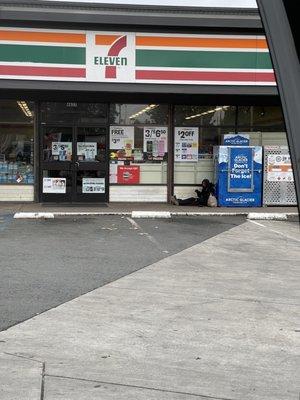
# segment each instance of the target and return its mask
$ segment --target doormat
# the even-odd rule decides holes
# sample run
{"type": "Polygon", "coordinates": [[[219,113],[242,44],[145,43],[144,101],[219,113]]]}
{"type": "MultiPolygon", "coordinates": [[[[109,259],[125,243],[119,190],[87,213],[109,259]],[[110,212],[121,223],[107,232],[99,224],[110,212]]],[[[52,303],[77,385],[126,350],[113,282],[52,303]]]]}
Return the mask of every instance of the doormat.
{"type": "Polygon", "coordinates": [[[44,207],[60,207],[64,208],[67,207],[74,207],[78,208],[80,207],[85,208],[89,207],[88,208],[92,207],[95,208],[109,207],[107,203],[42,203],[41,205],[44,207]]]}

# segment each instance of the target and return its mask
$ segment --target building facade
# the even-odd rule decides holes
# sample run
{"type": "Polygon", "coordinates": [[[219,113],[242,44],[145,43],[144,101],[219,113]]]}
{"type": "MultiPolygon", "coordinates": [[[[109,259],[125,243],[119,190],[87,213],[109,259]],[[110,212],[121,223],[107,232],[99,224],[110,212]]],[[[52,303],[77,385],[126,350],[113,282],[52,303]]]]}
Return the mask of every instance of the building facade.
{"type": "Polygon", "coordinates": [[[124,201],[168,202],[173,192],[178,196],[190,196],[204,177],[214,181],[213,147],[222,144],[226,134],[247,133],[251,145],[268,146],[287,145],[284,122],[267,42],[256,10],[196,9],[182,9],[174,7],[126,6],[40,2],[0,2],[1,19],[0,36],[0,200],[5,201],[72,202],[86,202],[90,203],[124,201]]]}

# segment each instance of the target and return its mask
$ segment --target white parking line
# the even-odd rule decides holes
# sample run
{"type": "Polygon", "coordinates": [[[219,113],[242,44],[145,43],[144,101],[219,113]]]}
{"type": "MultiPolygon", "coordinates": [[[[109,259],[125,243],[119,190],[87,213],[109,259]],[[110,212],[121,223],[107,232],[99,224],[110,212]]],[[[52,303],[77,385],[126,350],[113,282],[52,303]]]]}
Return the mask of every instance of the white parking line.
{"type": "Polygon", "coordinates": [[[294,240],[295,241],[300,242],[300,239],[298,239],[294,237],[292,237],[281,232],[268,227],[264,225],[263,224],[256,221],[250,220],[247,221],[250,222],[253,224],[257,225],[266,229],[270,231],[271,232],[275,233],[284,237],[290,240],[294,240]]]}
{"type": "Polygon", "coordinates": [[[159,242],[151,235],[143,230],[139,224],[131,218],[129,217],[125,217],[132,226],[134,230],[140,230],[139,235],[144,236],[151,242],[157,246],[163,253],[167,254],[170,252],[167,250],[162,250],[159,242]]]}
{"type": "Polygon", "coordinates": [[[252,220],[248,220],[248,222],[250,222],[256,225],[266,228],[263,224],[257,222],[252,220]]]}
{"type": "Polygon", "coordinates": [[[126,219],[128,220],[135,230],[140,229],[141,231],[141,228],[132,218],[128,217],[126,219]]]}

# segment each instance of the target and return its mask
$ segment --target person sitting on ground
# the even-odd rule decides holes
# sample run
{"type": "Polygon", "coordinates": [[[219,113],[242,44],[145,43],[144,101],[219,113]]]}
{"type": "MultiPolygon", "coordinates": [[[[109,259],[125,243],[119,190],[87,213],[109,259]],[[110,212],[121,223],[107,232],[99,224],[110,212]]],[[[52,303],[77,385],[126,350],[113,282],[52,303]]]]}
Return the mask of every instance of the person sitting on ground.
{"type": "Polygon", "coordinates": [[[181,205],[202,206],[207,206],[208,204],[208,200],[211,193],[214,197],[215,195],[215,190],[214,186],[208,179],[204,179],[200,185],[200,190],[195,190],[197,197],[191,197],[184,199],[177,199],[176,196],[172,196],[171,199],[171,204],[177,205],[181,205]]]}

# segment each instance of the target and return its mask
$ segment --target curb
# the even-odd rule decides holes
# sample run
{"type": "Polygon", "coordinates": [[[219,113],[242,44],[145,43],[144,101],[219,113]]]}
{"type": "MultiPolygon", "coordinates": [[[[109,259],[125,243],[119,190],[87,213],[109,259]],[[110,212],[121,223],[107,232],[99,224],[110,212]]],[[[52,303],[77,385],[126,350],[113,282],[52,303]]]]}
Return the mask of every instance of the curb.
{"type": "Polygon", "coordinates": [[[181,212],[159,211],[135,211],[123,212],[106,211],[102,212],[30,212],[19,212],[14,214],[14,219],[53,219],[57,217],[80,216],[103,216],[107,215],[128,216],[135,219],[142,218],[170,218],[178,216],[194,216],[205,217],[218,216],[222,217],[227,216],[244,216],[251,220],[287,220],[289,217],[298,216],[298,213],[290,212],[292,213],[259,213],[243,211],[239,212],[214,212],[216,211],[208,212],[181,212]]]}
{"type": "Polygon", "coordinates": [[[38,212],[34,213],[30,212],[21,212],[14,214],[13,218],[18,219],[53,219],[55,218],[54,213],[46,212],[38,212]]]}
{"type": "Polygon", "coordinates": [[[165,211],[132,211],[131,216],[131,218],[171,218],[171,212],[165,211]]]}
{"type": "Polygon", "coordinates": [[[174,216],[247,216],[248,214],[248,212],[242,212],[244,211],[239,212],[235,211],[236,212],[171,212],[171,215],[174,216]]]}
{"type": "Polygon", "coordinates": [[[252,220],[287,220],[288,218],[288,214],[286,213],[249,213],[247,217],[247,219],[252,220]]]}
{"type": "Polygon", "coordinates": [[[71,216],[95,216],[114,215],[118,215],[122,216],[127,215],[131,216],[132,212],[38,212],[34,213],[30,212],[17,212],[19,213],[15,213],[13,218],[18,219],[52,219],[56,217],[71,216]]]}

